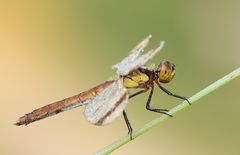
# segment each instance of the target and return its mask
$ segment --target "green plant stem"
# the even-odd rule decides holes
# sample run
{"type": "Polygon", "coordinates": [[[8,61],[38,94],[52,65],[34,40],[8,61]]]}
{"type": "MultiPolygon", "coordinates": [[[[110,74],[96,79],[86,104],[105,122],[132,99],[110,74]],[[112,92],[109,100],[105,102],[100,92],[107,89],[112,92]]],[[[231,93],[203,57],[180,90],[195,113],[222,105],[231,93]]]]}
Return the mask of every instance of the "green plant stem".
{"type": "MultiPolygon", "coordinates": [[[[197,101],[208,94],[212,92],[218,88],[226,84],[237,77],[240,76],[240,67],[232,72],[220,79],[210,85],[197,93],[188,99],[191,103],[191,104],[195,104],[196,100],[197,101]]],[[[151,129],[155,127],[165,121],[172,118],[166,115],[161,115],[161,116],[153,120],[146,124],[141,128],[135,131],[134,131],[132,135],[133,139],[145,133],[151,129]]],[[[103,155],[108,154],[127,143],[131,140],[130,139],[129,135],[127,135],[117,140],[111,144],[105,147],[98,150],[98,151],[93,154],[95,155],[103,155]]],[[[169,113],[170,114],[175,116],[176,113],[181,111],[182,110],[187,108],[190,107],[188,103],[185,101],[170,110],[169,113]]]]}

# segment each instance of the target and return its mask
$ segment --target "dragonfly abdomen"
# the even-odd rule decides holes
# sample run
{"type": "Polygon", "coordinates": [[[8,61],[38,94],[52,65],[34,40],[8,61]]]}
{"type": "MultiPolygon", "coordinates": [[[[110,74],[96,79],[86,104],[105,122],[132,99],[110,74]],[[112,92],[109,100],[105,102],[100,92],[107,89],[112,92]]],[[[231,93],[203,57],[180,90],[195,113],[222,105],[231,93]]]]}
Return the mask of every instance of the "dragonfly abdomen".
{"type": "Polygon", "coordinates": [[[19,126],[24,124],[26,125],[33,122],[43,119],[49,116],[52,116],[61,112],[75,108],[82,105],[87,104],[89,100],[90,100],[94,97],[100,92],[114,82],[114,80],[110,80],[112,81],[106,81],[106,82],[99,85],[86,91],[79,94],[65,99],[60,101],[55,102],[51,104],[44,106],[33,111],[24,115],[25,116],[20,117],[15,124],[15,125],[19,126]]]}

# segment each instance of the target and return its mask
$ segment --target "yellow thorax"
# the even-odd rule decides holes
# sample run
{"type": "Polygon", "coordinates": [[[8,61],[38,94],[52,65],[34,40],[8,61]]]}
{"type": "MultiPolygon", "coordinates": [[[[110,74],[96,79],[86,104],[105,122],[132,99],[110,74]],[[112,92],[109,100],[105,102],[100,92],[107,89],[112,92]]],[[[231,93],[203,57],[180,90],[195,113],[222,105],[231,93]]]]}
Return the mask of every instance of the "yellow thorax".
{"type": "Polygon", "coordinates": [[[148,81],[149,79],[149,78],[146,74],[139,71],[135,71],[131,73],[125,77],[124,78],[123,85],[127,88],[135,88],[139,86],[139,85],[144,83],[148,81]]]}

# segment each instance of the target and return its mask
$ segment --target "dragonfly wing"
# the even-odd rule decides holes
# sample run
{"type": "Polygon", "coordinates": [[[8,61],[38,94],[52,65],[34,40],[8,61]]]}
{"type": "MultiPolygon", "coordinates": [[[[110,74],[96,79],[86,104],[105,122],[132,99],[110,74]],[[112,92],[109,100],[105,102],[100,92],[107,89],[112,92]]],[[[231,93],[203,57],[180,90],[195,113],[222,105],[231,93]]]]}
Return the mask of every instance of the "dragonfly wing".
{"type": "Polygon", "coordinates": [[[112,121],[122,113],[128,102],[128,93],[127,89],[123,86],[123,82],[121,77],[120,79],[114,82],[101,92],[87,104],[85,109],[84,114],[87,120],[91,123],[97,125],[103,125],[111,123],[112,121]]]}
{"type": "Polygon", "coordinates": [[[152,35],[149,35],[135,47],[132,49],[130,53],[136,53],[134,54],[138,56],[142,51],[143,53],[143,50],[150,42],[152,38],[152,35]]]}
{"type": "Polygon", "coordinates": [[[123,76],[128,74],[132,71],[142,66],[148,61],[154,57],[163,47],[164,43],[163,41],[154,49],[153,49],[148,52],[144,54],[142,54],[144,49],[149,43],[151,39],[151,35],[150,35],[140,43],[133,49],[129,55],[120,62],[112,66],[112,68],[117,70],[117,74],[123,76]]]}
{"type": "Polygon", "coordinates": [[[145,65],[145,63],[151,59],[159,52],[160,52],[164,45],[164,42],[163,41],[159,43],[156,48],[153,49],[142,55],[135,60],[136,61],[132,63],[132,70],[129,71],[131,72],[133,70],[138,68],[144,65],[145,65]]]}

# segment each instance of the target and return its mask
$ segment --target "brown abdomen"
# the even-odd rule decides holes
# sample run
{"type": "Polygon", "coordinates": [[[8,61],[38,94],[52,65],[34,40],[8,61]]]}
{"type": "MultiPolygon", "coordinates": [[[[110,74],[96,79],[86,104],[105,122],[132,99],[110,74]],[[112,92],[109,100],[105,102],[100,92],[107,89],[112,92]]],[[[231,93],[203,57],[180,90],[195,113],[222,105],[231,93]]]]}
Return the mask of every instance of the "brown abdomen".
{"type": "Polygon", "coordinates": [[[88,100],[89,100],[100,92],[112,83],[115,82],[112,80],[110,81],[106,81],[106,82],[99,85],[86,91],[74,96],[58,101],[48,105],[42,107],[35,110],[30,113],[28,113],[21,117],[16,121],[15,125],[19,126],[24,124],[26,125],[35,121],[37,121],[46,118],[46,117],[54,115],[64,111],[69,110],[76,107],[86,104],[88,100]]]}

